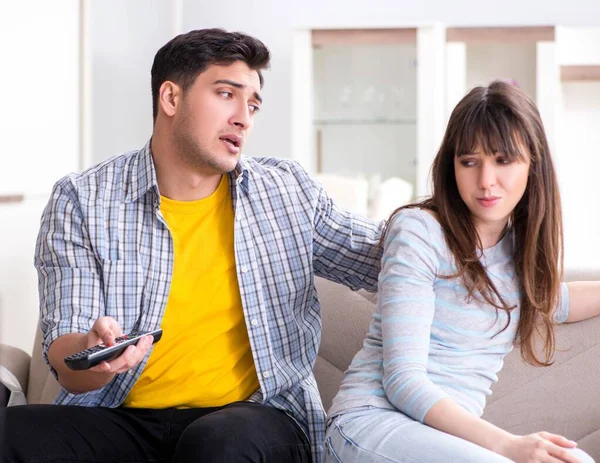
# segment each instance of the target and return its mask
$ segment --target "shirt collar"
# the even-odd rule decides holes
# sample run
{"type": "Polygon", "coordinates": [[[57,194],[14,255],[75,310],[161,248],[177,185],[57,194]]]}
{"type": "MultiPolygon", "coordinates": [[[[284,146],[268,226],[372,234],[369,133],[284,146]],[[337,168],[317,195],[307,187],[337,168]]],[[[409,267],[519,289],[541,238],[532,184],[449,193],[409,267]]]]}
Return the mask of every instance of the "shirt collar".
{"type": "Polygon", "coordinates": [[[247,161],[242,156],[239,161],[234,170],[229,173],[230,179],[232,183],[243,188],[247,191],[248,183],[249,165],[247,161]]]}
{"type": "MultiPolygon", "coordinates": [[[[125,193],[124,198],[125,202],[134,202],[144,195],[150,190],[154,190],[156,200],[160,202],[160,195],[156,176],[156,172],[151,151],[151,138],[145,145],[134,157],[128,176],[125,176],[125,183],[124,187],[125,193]]],[[[233,185],[240,186],[247,190],[248,186],[248,176],[249,164],[242,156],[234,169],[228,174],[233,185]]]]}
{"type": "Polygon", "coordinates": [[[125,186],[124,184],[125,193],[124,198],[125,202],[134,202],[147,193],[150,189],[154,189],[158,199],[159,195],[155,169],[151,152],[151,138],[145,145],[134,157],[128,176],[125,176],[125,186]]]}

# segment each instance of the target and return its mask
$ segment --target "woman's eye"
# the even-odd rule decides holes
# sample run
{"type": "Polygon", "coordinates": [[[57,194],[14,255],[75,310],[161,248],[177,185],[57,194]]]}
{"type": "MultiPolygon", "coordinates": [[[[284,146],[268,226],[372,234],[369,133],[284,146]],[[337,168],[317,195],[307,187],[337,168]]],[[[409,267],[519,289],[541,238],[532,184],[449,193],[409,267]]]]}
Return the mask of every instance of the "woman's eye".
{"type": "Polygon", "coordinates": [[[502,157],[498,157],[500,158],[497,158],[497,163],[500,164],[506,165],[511,163],[512,161],[510,159],[502,157]]]}
{"type": "Polygon", "coordinates": [[[469,160],[460,161],[462,162],[460,163],[465,167],[471,167],[475,165],[475,161],[469,160]]]}

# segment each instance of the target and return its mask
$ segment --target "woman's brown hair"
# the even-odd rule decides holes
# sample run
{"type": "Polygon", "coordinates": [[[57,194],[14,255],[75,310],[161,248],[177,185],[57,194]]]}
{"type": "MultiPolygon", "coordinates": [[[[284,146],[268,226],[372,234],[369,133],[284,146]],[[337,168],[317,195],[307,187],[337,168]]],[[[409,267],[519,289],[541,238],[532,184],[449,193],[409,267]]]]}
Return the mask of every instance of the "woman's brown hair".
{"type": "Polygon", "coordinates": [[[515,341],[520,345],[523,358],[530,363],[543,366],[551,364],[555,347],[554,324],[554,312],[560,301],[560,287],[562,279],[563,237],[559,189],[547,139],[539,113],[533,101],[518,87],[502,81],[495,81],[487,87],[476,87],[463,98],[452,112],[445,135],[432,167],[433,195],[425,200],[398,208],[390,217],[388,224],[399,211],[405,208],[417,207],[430,210],[436,213],[445,235],[446,242],[456,261],[457,274],[444,277],[458,277],[462,279],[471,297],[481,296],[489,304],[508,313],[508,325],[513,307],[509,306],[491,281],[479,259],[481,244],[469,210],[459,194],[454,171],[454,160],[457,155],[473,152],[478,145],[488,156],[498,152],[511,159],[522,160],[529,155],[530,167],[526,190],[514,210],[509,225],[514,232],[514,262],[521,292],[521,310],[515,341]],[[542,342],[542,357],[538,353],[536,347],[538,335],[542,342]]]}

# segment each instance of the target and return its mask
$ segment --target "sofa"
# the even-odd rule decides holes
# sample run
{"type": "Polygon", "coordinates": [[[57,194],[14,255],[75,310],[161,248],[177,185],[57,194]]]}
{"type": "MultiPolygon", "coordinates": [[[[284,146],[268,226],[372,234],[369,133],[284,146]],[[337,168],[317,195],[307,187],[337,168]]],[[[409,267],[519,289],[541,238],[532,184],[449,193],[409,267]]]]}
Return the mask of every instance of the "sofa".
{"type": "MultiPolygon", "coordinates": [[[[507,358],[489,400],[484,415],[485,419],[513,433],[523,434],[544,430],[564,435],[578,442],[580,447],[600,462],[600,340],[600,317],[582,322],[559,326],[557,333],[557,351],[554,364],[549,367],[534,367],[524,363],[517,348],[507,358]]],[[[375,306],[376,294],[359,291],[354,292],[338,284],[317,278],[315,282],[323,310],[323,330],[321,346],[314,370],[325,409],[328,409],[343,377],[343,373],[362,344],[375,306]]],[[[58,391],[58,386],[41,357],[40,333],[31,356],[11,346],[0,345],[0,364],[12,372],[22,386],[29,403],[51,403],[58,391]]],[[[566,280],[600,280],[600,271],[567,272],[566,280]]]]}

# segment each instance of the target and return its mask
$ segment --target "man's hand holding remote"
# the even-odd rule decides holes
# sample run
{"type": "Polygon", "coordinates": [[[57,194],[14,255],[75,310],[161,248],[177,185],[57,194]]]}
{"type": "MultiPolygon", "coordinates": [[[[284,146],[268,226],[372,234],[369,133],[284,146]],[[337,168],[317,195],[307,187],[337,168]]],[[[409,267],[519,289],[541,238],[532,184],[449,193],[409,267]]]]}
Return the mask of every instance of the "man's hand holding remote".
{"type": "MultiPolygon", "coordinates": [[[[126,349],[120,356],[108,362],[104,361],[89,370],[89,371],[119,374],[137,366],[142,361],[154,342],[152,336],[148,335],[141,338],[136,345],[130,345],[126,349]]],[[[109,346],[114,345],[115,339],[123,335],[122,330],[117,321],[111,317],[101,317],[96,321],[87,335],[87,343],[86,348],[92,347],[101,344],[109,346]]]]}
{"type": "Polygon", "coordinates": [[[98,389],[109,383],[116,374],[124,372],[136,366],[142,361],[152,344],[152,336],[146,336],[135,346],[129,346],[124,353],[109,362],[104,362],[88,370],[74,371],[67,367],[64,362],[64,358],[93,346],[104,343],[111,346],[117,337],[122,336],[122,329],[115,319],[108,317],[100,317],[94,324],[88,333],[70,333],[57,338],[50,346],[48,353],[49,361],[57,373],[59,382],[63,388],[72,393],[83,393],[98,389]]]}

